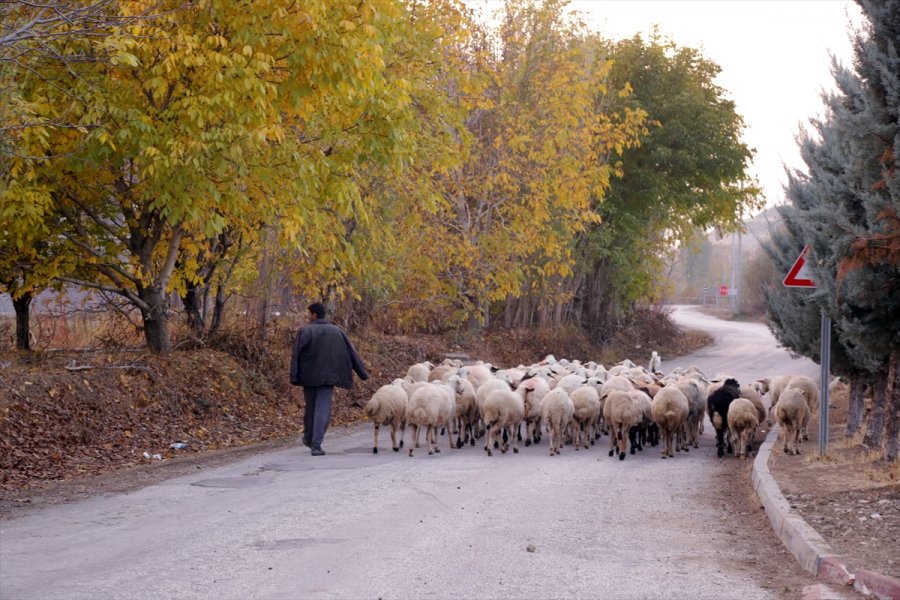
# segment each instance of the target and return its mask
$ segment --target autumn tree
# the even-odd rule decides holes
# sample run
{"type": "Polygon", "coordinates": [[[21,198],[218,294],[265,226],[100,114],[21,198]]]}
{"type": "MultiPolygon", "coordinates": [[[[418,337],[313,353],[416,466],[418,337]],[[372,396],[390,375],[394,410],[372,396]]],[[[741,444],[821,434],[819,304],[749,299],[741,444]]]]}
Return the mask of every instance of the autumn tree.
{"type": "MultiPolygon", "coordinates": [[[[371,127],[366,110],[373,95],[383,86],[381,49],[377,26],[395,17],[397,2],[307,3],[286,6],[279,2],[221,2],[210,0],[183,5],[175,1],[162,5],[160,18],[117,26],[85,39],[60,38],[56,53],[96,56],[97,60],[73,66],[48,59],[17,78],[35,120],[55,123],[64,117],[72,127],[32,127],[15,141],[21,156],[40,156],[41,160],[16,159],[9,186],[28,187],[61,225],[61,232],[78,256],[80,272],[90,272],[92,277],[62,277],[64,281],[121,294],[141,311],[148,347],[161,353],[170,350],[167,292],[181,292],[202,277],[197,259],[224,230],[258,234],[260,225],[279,218],[285,239],[326,256],[334,245],[332,223],[360,212],[358,196],[348,175],[357,161],[389,152],[393,130],[385,119],[371,127]],[[365,141],[357,145],[338,143],[355,134],[365,141]]],[[[145,13],[150,2],[117,2],[116,9],[121,17],[145,13]]]]}
{"type": "Polygon", "coordinates": [[[482,33],[472,43],[473,54],[470,81],[477,81],[485,90],[471,105],[465,126],[472,143],[459,167],[443,170],[435,177],[438,202],[433,211],[417,211],[402,223],[413,245],[407,285],[426,301],[421,305],[444,315],[446,324],[466,322],[474,326],[489,319],[491,307],[536,290],[538,296],[564,293],[557,281],[572,272],[573,237],[597,218],[593,202],[602,195],[612,171],[598,151],[598,147],[624,145],[633,140],[642,115],[634,113],[613,126],[593,112],[593,95],[609,65],[583,44],[580,30],[566,19],[563,2],[507,2],[498,34],[482,33]]]}

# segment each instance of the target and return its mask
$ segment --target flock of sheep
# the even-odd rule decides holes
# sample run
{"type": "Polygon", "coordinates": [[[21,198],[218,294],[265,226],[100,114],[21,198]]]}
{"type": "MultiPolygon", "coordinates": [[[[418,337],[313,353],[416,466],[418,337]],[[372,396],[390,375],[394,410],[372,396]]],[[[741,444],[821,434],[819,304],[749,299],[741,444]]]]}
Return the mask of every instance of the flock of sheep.
{"type": "Polygon", "coordinates": [[[780,423],[786,454],[799,454],[799,444],[811,415],[818,409],[819,393],[816,383],[806,376],[782,376],[762,379],[743,386],[724,373],[709,379],[696,366],[663,375],[656,351],[646,369],[627,359],[608,369],[592,361],[557,359],[551,355],[536,364],[504,369],[485,363],[464,366],[458,361],[449,359],[436,366],[427,361],[410,366],[405,376],[379,388],[365,406],[364,415],[374,423],[374,453],[378,452],[379,427],[390,426],[393,451],[403,448],[406,426],[410,427],[409,457],[419,446],[419,430],[424,430],[424,440],[429,455],[439,451],[439,437],[445,430],[450,448],[476,444],[476,439],[485,438],[484,449],[490,457],[495,449],[517,453],[520,440],[527,446],[539,443],[544,432],[548,433],[550,455],[558,454],[566,443],[587,449],[604,434],[609,434],[609,455],[622,459],[647,445],[662,444],[662,458],[673,457],[673,452],[696,448],[707,415],[715,430],[718,457],[728,452],[747,458],[757,428],[763,421],[780,423]],[[761,400],[767,392],[771,401],[768,411],[761,400]]]}

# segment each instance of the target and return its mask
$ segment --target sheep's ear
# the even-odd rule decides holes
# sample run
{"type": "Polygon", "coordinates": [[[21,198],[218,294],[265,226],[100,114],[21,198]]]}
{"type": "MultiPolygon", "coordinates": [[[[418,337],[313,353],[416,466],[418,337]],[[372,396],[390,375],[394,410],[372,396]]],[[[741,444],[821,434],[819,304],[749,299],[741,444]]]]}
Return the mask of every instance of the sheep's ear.
{"type": "Polygon", "coordinates": [[[490,367],[490,371],[493,373],[495,373],[499,371],[500,369],[499,367],[491,365],[490,367]]]}

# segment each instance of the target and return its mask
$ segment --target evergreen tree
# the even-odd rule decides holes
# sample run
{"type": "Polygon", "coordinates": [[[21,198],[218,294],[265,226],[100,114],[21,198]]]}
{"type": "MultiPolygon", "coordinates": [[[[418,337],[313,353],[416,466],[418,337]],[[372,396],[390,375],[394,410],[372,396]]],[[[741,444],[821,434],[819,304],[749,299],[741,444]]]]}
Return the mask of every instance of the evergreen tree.
{"type": "MultiPolygon", "coordinates": [[[[900,0],[859,1],[868,23],[855,34],[853,70],[835,62],[833,69],[838,92],[824,95],[826,113],[823,119],[811,121],[814,135],[802,132],[799,141],[808,172],[791,172],[787,192],[793,209],[782,211],[790,234],[802,244],[809,244],[813,250],[809,265],[818,287],[808,298],[833,319],[835,331],[850,371],[872,373],[874,394],[873,410],[868,420],[864,442],[871,447],[883,448],[885,459],[896,460],[900,446],[900,254],[900,188],[895,157],[900,155],[900,129],[897,124],[900,102],[900,0]]],[[[784,330],[778,333],[779,339],[796,339],[807,326],[783,322],[784,330]]],[[[785,312],[775,296],[769,306],[773,313],[785,312]]],[[[801,353],[814,356],[808,348],[801,353]]]]}

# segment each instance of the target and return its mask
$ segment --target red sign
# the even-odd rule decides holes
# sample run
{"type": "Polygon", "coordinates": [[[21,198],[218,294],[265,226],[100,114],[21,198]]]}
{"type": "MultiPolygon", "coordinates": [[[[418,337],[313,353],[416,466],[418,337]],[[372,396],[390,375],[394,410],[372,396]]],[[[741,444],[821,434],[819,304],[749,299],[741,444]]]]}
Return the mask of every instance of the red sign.
{"type": "Polygon", "coordinates": [[[723,297],[728,295],[728,286],[726,285],[721,285],[719,289],[719,292],[720,296],[724,296],[723,297]]]}
{"type": "Polygon", "coordinates": [[[810,248],[807,244],[802,251],[792,267],[783,281],[783,285],[790,287],[794,287],[815,288],[816,286],[809,271],[806,266],[806,258],[810,248]]]}

